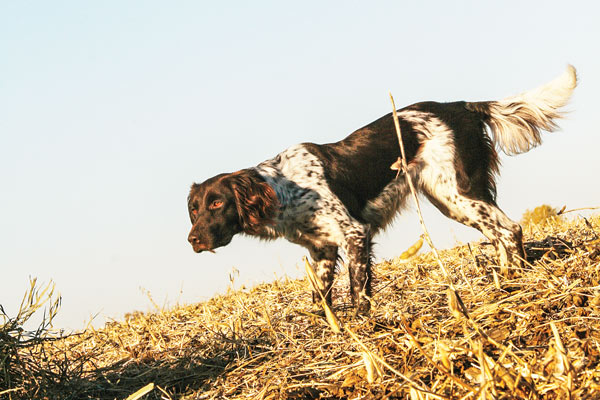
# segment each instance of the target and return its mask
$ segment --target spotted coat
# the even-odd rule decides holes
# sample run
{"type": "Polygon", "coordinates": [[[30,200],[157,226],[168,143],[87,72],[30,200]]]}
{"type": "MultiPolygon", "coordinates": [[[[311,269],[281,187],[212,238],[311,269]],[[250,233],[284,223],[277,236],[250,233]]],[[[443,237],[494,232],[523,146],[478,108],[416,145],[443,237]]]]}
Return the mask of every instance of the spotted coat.
{"type": "Polygon", "coordinates": [[[236,233],[244,233],[266,239],[285,238],[308,249],[321,284],[313,296],[316,301],[322,294],[331,304],[331,289],[340,249],[345,253],[349,269],[351,298],[359,311],[368,311],[372,293],[371,242],[374,235],[388,226],[405,204],[409,189],[407,178],[412,177],[418,191],[423,194],[446,216],[480,231],[496,246],[502,265],[520,265],[524,257],[521,227],[506,216],[497,206],[495,178],[499,165],[496,146],[510,154],[525,152],[540,143],[539,129],[552,130],[559,115],[557,110],[567,102],[576,84],[575,71],[571,66],[563,75],[541,88],[503,100],[487,102],[417,103],[398,111],[408,169],[399,175],[389,167],[401,156],[391,112],[338,142],[325,144],[304,143],[293,146],[256,166],[230,174],[221,174],[191,188],[187,203],[193,226],[188,239],[197,252],[213,249],[228,244],[236,233]]]}

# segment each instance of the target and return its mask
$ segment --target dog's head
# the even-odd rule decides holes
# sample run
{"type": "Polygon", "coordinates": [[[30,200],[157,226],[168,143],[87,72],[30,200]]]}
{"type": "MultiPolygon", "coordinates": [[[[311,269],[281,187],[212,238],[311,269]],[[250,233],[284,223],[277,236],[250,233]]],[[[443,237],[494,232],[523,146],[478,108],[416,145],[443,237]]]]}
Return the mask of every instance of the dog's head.
{"type": "Polygon", "coordinates": [[[234,173],[221,174],[207,180],[201,184],[193,183],[188,198],[188,211],[193,226],[188,236],[188,240],[196,252],[209,251],[229,244],[235,234],[242,232],[249,234],[260,234],[261,227],[272,222],[279,204],[277,197],[272,187],[254,170],[242,170],[234,173]]]}

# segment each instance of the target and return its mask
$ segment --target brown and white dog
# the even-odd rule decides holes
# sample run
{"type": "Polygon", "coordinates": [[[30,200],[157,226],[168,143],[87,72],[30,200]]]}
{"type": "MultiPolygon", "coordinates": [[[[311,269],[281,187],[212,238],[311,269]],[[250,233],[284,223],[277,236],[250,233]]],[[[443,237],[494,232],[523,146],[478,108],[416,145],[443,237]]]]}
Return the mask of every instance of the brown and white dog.
{"type": "MultiPolygon", "coordinates": [[[[408,170],[398,176],[389,167],[401,156],[391,112],[338,142],[326,144],[305,143],[293,146],[274,157],[255,166],[232,173],[221,174],[191,187],[188,199],[189,214],[193,225],[188,238],[195,252],[208,251],[229,244],[235,234],[242,233],[268,239],[283,237],[308,249],[315,264],[323,295],[331,304],[331,290],[339,247],[345,252],[349,266],[351,298],[358,310],[368,311],[371,292],[371,241],[373,236],[388,225],[403,206],[409,192],[407,173],[411,176],[417,188],[446,216],[480,231],[495,245],[503,265],[519,265],[524,257],[521,227],[506,216],[497,206],[495,178],[499,165],[496,146],[510,156],[525,152],[541,143],[540,130],[552,131],[557,127],[554,120],[561,116],[558,110],[567,103],[577,83],[576,70],[570,65],[560,77],[537,89],[498,101],[437,103],[422,102],[398,110],[408,166],[408,170]]],[[[313,299],[321,298],[319,293],[313,293],[313,299]]]]}

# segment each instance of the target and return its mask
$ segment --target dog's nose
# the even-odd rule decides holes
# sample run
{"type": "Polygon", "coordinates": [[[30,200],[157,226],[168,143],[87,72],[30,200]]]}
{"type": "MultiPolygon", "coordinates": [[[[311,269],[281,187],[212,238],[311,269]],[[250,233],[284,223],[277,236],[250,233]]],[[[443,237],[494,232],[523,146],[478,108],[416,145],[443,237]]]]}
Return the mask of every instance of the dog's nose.
{"type": "Polygon", "coordinates": [[[198,244],[199,242],[199,241],[198,237],[192,234],[191,233],[188,237],[188,242],[193,245],[194,244],[198,244]]]}

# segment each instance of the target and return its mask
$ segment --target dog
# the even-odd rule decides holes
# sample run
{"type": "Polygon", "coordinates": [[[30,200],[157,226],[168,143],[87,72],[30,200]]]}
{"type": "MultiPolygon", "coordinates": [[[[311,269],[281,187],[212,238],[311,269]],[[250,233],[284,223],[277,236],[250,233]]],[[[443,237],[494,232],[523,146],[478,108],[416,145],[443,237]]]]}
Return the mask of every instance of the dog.
{"type": "Polygon", "coordinates": [[[563,116],[558,110],[567,103],[577,83],[576,69],[569,65],[563,75],[536,89],[498,101],[440,103],[431,101],[418,103],[397,110],[408,169],[399,173],[389,168],[400,156],[398,139],[391,113],[359,129],[341,141],[325,144],[304,143],[293,146],[256,166],[231,173],[221,174],[191,186],[188,198],[188,210],[192,225],[188,240],[195,252],[210,251],[229,244],[235,235],[241,233],[265,239],[285,238],[308,249],[321,285],[312,292],[314,302],[323,297],[331,305],[331,289],[340,248],[345,253],[349,269],[351,300],[357,311],[368,312],[370,305],[372,277],[372,237],[388,226],[403,207],[409,192],[408,175],[417,189],[447,217],[479,230],[496,248],[502,265],[520,265],[525,256],[520,225],[507,217],[496,204],[496,177],[499,172],[498,148],[508,155],[524,153],[541,143],[541,130],[552,131],[557,128],[555,120],[563,116]]]}

